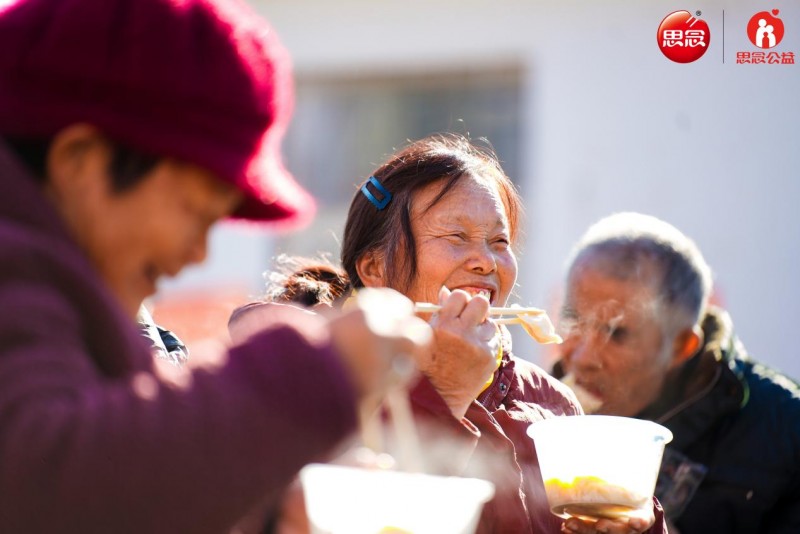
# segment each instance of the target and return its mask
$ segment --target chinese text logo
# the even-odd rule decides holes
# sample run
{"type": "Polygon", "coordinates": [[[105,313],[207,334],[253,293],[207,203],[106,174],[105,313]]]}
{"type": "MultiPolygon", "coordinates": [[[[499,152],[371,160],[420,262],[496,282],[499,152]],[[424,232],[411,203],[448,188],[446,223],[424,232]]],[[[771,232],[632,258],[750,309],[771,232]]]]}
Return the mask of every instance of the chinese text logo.
{"type": "Polygon", "coordinates": [[[771,12],[763,11],[752,16],[747,25],[746,32],[751,43],[760,50],[756,51],[737,51],[736,56],[736,64],[742,64],[795,65],[795,53],[791,51],[764,51],[776,47],[784,37],[784,25],[782,20],[778,18],[779,10],[774,8],[771,12]]]}
{"type": "Polygon", "coordinates": [[[658,29],[657,36],[659,48],[668,59],[678,63],[689,63],[695,61],[704,55],[710,43],[710,33],[708,25],[705,21],[698,19],[686,10],[673,12],[663,19],[658,29]]]}

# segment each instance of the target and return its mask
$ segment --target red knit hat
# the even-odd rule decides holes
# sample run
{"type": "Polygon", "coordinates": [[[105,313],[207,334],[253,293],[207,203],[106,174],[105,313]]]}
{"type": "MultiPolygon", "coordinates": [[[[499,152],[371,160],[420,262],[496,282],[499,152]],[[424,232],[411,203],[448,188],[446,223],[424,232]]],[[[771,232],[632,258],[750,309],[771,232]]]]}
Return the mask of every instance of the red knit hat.
{"type": "Polygon", "coordinates": [[[72,123],[90,123],[118,142],[155,155],[178,158],[204,167],[242,191],[247,199],[233,217],[294,225],[311,218],[315,203],[282,166],[279,147],[293,104],[289,58],[269,25],[239,0],[18,0],[0,9],[0,136],[48,138],[72,123]]]}

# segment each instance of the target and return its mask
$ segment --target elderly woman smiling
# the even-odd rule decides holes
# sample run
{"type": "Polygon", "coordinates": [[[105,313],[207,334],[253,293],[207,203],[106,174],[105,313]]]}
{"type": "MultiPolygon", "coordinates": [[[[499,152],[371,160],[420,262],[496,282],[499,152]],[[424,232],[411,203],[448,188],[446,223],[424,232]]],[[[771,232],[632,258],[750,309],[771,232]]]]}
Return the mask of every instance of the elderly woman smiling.
{"type": "Polygon", "coordinates": [[[364,184],[351,202],[342,245],[342,263],[353,287],[392,287],[417,302],[439,303],[443,307],[429,319],[435,333],[435,349],[430,357],[417,363],[423,375],[410,394],[417,418],[447,429],[471,442],[474,458],[492,458],[497,497],[485,507],[478,531],[511,533],[554,532],[625,532],[663,532],[663,518],[657,504],[654,514],[626,521],[581,522],[573,518],[565,523],[549,511],[532,440],[526,436],[527,425],[545,418],[583,413],[571,392],[532,363],[513,357],[508,339],[487,317],[489,306],[505,306],[517,279],[517,262],[514,251],[520,223],[522,201],[491,151],[479,149],[460,135],[425,137],[390,157],[364,184]]]}

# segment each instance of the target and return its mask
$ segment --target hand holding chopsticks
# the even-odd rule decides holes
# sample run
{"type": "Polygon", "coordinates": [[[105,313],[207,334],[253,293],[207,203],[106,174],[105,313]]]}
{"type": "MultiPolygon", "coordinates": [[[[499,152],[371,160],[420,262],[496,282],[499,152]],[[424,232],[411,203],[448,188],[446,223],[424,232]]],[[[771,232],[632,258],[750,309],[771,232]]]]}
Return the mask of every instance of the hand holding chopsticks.
{"type": "MultiPolygon", "coordinates": [[[[510,307],[489,307],[489,315],[505,315],[509,314],[516,315],[522,314],[539,315],[546,314],[546,312],[539,308],[529,307],[514,306],[510,307]]],[[[414,311],[418,313],[434,313],[442,309],[440,305],[428,303],[414,303],[414,311]]]]}
{"type": "MultiPolygon", "coordinates": [[[[536,341],[543,344],[562,343],[562,338],[555,332],[555,328],[544,310],[539,308],[514,306],[508,307],[489,307],[489,315],[493,316],[491,320],[497,324],[519,324],[536,341]],[[501,317],[504,315],[512,315],[515,317],[501,317]]],[[[441,306],[429,303],[415,303],[414,307],[415,313],[434,313],[440,310],[441,306]]]]}

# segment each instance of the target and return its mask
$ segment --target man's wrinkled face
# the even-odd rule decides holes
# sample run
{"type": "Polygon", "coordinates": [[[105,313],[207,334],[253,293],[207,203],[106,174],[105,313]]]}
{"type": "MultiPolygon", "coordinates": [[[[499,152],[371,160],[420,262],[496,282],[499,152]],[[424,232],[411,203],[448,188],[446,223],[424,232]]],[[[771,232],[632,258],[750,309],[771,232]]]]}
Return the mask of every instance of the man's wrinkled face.
{"type": "Polygon", "coordinates": [[[58,178],[49,178],[49,192],[76,240],[129,315],[133,318],[143,299],[155,292],[157,280],[163,276],[175,276],[187,265],[199,262],[205,258],[208,233],[213,223],[232,212],[241,200],[240,192],[197,166],[169,159],[162,160],[136,184],[121,192],[114,192],[108,170],[111,149],[101,138],[92,138],[91,131],[74,152],[78,158],[71,156],[51,158],[56,161],[53,171],[58,178]]]}
{"type": "Polygon", "coordinates": [[[561,323],[565,341],[561,348],[561,356],[565,372],[572,375],[576,384],[591,394],[601,405],[594,413],[624,416],[634,416],[654,401],[660,394],[668,371],[673,367],[672,339],[664,330],[665,319],[660,316],[655,271],[649,265],[641,269],[639,275],[628,279],[620,279],[608,275],[606,270],[592,267],[593,258],[591,254],[575,263],[568,279],[561,323]]]}

